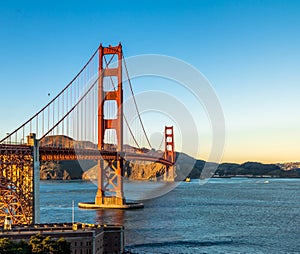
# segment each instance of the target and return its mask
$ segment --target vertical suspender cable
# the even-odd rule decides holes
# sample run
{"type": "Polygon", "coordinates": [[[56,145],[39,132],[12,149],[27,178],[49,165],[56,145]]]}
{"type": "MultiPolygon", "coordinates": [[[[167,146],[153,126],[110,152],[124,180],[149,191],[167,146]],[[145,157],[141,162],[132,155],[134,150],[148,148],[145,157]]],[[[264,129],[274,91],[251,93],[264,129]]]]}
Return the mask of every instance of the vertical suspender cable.
{"type": "Polygon", "coordinates": [[[152,149],[152,147],[146,132],[143,124],[139,110],[137,104],[134,94],[132,86],[130,79],[129,74],[126,63],[124,56],[123,54],[123,60],[126,73],[129,85],[133,99],[135,107],[137,111],[139,120],[141,124],[142,129],[146,138],[147,142],[151,149],[152,149]]]}

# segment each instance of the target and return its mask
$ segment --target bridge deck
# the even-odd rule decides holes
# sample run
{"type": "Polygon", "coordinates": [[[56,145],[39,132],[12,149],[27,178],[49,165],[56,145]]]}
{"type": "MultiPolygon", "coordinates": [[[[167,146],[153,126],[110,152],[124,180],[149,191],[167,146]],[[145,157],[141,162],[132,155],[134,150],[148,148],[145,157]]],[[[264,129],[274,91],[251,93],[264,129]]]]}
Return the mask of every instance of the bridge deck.
{"type": "MultiPolygon", "coordinates": [[[[172,162],[168,161],[163,158],[148,154],[144,153],[133,153],[121,152],[106,150],[89,149],[77,148],[69,148],[47,147],[40,147],[39,150],[40,161],[63,160],[99,160],[97,159],[112,160],[117,158],[120,156],[126,160],[130,160],[147,161],[160,163],[167,166],[173,166],[172,162]]],[[[24,154],[31,155],[31,147],[26,145],[16,145],[0,144],[0,155],[12,154],[13,153],[20,154],[24,154]]]]}

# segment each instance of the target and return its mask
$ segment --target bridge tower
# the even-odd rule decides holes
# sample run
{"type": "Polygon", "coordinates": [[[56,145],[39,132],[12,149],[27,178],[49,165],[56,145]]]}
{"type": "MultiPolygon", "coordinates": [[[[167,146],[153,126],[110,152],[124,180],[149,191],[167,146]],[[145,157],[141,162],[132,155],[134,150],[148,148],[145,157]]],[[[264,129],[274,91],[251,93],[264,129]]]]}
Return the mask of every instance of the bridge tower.
{"type": "Polygon", "coordinates": [[[98,189],[95,200],[95,205],[104,206],[114,205],[121,206],[125,204],[125,200],[123,190],[123,159],[120,153],[123,148],[123,114],[122,105],[123,101],[122,80],[122,45],[115,46],[103,47],[101,43],[99,50],[99,68],[98,91],[98,150],[107,150],[112,148],[111,144],[105,144],[104,142],[106,133],[110,130],[114,130],[117,142],[116,146],[113,146],[117,154],[116,158],[107,161],[106,165],[103,160],[98,160],[98,189]],[[105,108],[110,102],[114,102],[116,114],[115,118],[109,118],[106,115],[105,108]],[[109,63],[106,62],[105,55],[117,55],[118,62],[116,67],[109,67],[109,63]],[[110,79],[113,86],[109,88],[104,85],[104,79],[110,79]],[[108,196],[106,192],[110,192],[112,195],[108,196]],[[112,83],[116,80],[117,85],[112,83]]]}
{"type": "Polygon", "coordinates": [[[175,179],[175,160],[174,141],[174,133],[173,126],[165,126],[165,149],[164,158],[169,161],[171,161],[173,165],[171,166],[166,166],[166,171],[164,176],[164,180],[167,181],[174,181],[175,179]]]}

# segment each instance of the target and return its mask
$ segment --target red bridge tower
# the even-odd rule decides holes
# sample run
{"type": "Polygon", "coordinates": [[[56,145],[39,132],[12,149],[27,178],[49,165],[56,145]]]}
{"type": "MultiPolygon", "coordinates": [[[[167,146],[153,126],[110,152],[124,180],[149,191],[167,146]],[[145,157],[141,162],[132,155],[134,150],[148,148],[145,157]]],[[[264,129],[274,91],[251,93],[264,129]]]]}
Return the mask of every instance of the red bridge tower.
{"type": "Polygon", "coordinates": [[[107,47],[99,46],[99,69],[98,92],[98,150],[108,150],[104,143],[105,135],[108,130],[114,130],[117,142],[115,149],[116,149],[117,157],[107,161],[106,165],[104,164],[104,160],[98,160],[98,189],[95,201],[95,205],[103,206],[122,206],[125,204],[125,200],[123,190],[123,159],[120,153],[123,148],[123,114],[122,105],[123,101],[122,80],[122,47],[120,43],[118,46],[113,47],[111,46],[107,47]],[[106,104],[114,101],[116,116],[115,118],[110,118],[105,115],[105,108],[106,104]],[[118,59],[117,66],[112,68],[109,67],[109,63],[106,62],[105,55],[117,55],[118,59]],[[104,79],[109,78],[112,82],[111,87],[104,86],[104,79]],[[111,192],[109,197],[106,192],[111,192]],[[116,84],[112,83],[116,80],[116,84]]]}
{"type": "Polygon", "coordinates": [[[164,180],[167,181],[174,181],[175,175],[175,161],[174,142],[174,135],[173,126],[167,127],[169,126],[165,126],[165,150],[164,157],[166,160],[171,161],[173,165],[171,166],[166,166],[166,171],[164,176],[164,180]]]}

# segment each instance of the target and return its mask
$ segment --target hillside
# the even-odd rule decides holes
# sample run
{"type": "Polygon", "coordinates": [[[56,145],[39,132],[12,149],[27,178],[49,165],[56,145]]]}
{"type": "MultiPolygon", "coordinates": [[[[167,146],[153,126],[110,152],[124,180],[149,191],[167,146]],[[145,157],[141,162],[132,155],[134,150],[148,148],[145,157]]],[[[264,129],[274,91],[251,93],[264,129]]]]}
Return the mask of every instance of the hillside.
{"type": "MultiPolygon", "coordinates": [[[[188,177],[194,179],[200,179],[204,164],[209,171],[214,172],[214,177],[228,177],[237,176],[260,177],[300,177],[300,162],[269,164],[265,164],[257,162],[248,162],[240,164],[234,163],[223,163],[219,165],[201,160],[197,160],[187,154],[176,152],[176,176],[176,180],[182,180],[188,177]],[[213,169],[218,166],[218,168],[215,173],[213,169]]],[[[41,179],[97,179],[96,161],[91,160],[89,161],[66,161],[46,162],[41,165],[41,179]]],[[[124,169],[125,177],[136,180],[160,180],[160,178],[165,172],[165,166],[158,163],[128,161],[125,164],[124,169]]],[[[92,149],[96,148],[94,144],[90,142],[77,142],[66,136],[51,136],[53,137],[48,137],[40,144],[45,146],[54,140],[56,144],[62,147],[71,147],[83,145],[92,149]]],[[[132,152],[145,152],[153,154],[155,156],[162,156],[162,151],[149,150],[145,148],[138,149],[125,144],[125,150],[132,152]]]]}
{"type": "MultiPolygon", "coordinates": [[[[223,163],[219,165],[213,177],[231,177],[236,176],[259,177],[281,177],[286,178],[290,177],[295,178],[300,178],[300,163],[296,162],[295,163],[265,164],[258,162],[246,162],[241,164],[233,163],[223,163]]],[[[214,163],[206,162],[202,160],[196,160],[193,167],[188,176],[193,179],[200,178],[205,162],[207,165],[205,167],[215,169],[216,164],[214,163]]],[[[178,180],[181,180],[185,172],[182,172],[181,168],[186,166],[187,163],[192,163],[194,159],[186,154],[185,159],[178,161],[179,166],[179,170],[177,170],[178,180]]]]}

